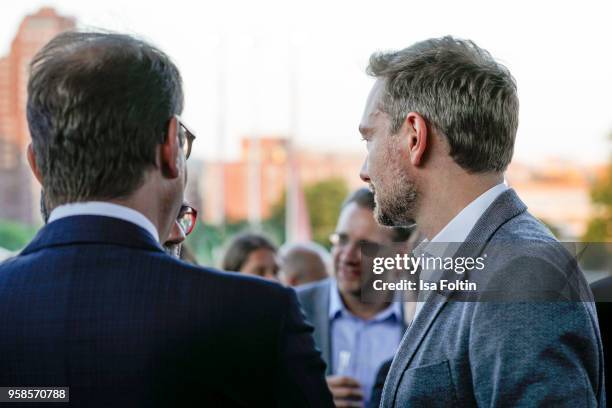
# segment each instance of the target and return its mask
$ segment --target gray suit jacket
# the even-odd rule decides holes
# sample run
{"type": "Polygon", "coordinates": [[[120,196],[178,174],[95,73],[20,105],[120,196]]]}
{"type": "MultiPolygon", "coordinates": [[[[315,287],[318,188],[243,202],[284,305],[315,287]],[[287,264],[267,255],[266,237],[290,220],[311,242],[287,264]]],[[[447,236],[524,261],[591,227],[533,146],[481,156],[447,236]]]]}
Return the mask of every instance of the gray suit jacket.
{"type": "Polygon", "coordinates": [[[326,371],[326,376],[332,373],[331,361],[331,345],[329,311],[330,297],[330,278],[320,281],[300,286],[296,288],[296,292],[306,316],[306,320],[310,322],[314,327],[314,331],[313,335],[316,346],[320,349],[322,357],[327,366],[326,371]]]}
{"type": "Polygon", "coordinates": [[[329,314],[331,278],[300,286],[296,288],[297,295],[300,302],[306,315],[306,319],[314,326],[314,332],[313,334],[316,346],[320,349],[323,359],[327,365],[326,371],[326,375],[331,375],[333,371],[331,353],[331,339],[329,314]]]}
{"type": "MultiPolygon", "coordinates": [[[[558,301],[567,297],[559,291],[555,301],[477,302],[448,301],[453,292],[435,293],[428,297],[413,323],[406,332],[392,365],[384,387],[381,407],[509,406],[555,406],[582,407],[605,406],[603,351],[594,308],[592,302],[558,301]]],[[[589,290],[582,275],[570,277],[564,276],[563,267],[571,257],[564,251],[546,228],[526,211],[526,207],[512,189],[500,195],[482,216],[455,255],[476,257],[497,246],[505,248],[505,253],[498,253],[488,259],[486,271],[488,288],[502,292],[506,289],[527,290],[544,276],[547,281],[557,279],[562,284],[574,279],[573,291],[589,290]],[[548,243],[548,247],[516,244],[521,241],[548,243]],[[509,265],[520,265],[509,270],[509,265]]]]}

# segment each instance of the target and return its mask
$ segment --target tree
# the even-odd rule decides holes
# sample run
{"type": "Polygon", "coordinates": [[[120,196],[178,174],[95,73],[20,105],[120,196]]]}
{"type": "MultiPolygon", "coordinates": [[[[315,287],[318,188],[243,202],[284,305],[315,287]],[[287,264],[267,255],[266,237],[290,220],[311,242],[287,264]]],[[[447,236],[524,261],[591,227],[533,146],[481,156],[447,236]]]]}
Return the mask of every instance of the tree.
{"type": "Polygon", "coordinates": [[[591,190],[591,200],[595,207],[596,215],[589,222],[583,241],[588,242],[612,242],[612,160],[607,167],[607,171],[600,179],[596,181],[591,190]]]}
{"type": "Polygon", "coordinates": [[[11,251],[15,251],[24,247],[34,236],[37,230],[36,228],[19,223],[11,221],[0,220],[0,246],[11,251]]]}
{"type": "Polygon", "coordinates": [[[612,266],[612,157],[604,175],[595,182],[591,191],[591,200],[595,208],[595,216],[589,221],[586,232],[581,240],[589,246],[588,251],[589,255],[585,257],[583,265],[588,268],[598,269],[612,266]]]}
{"type": "Polygon", "coordinates": [[[315,183],[305,187],[304,193],[310,219],[312,234],[312,240],[328,248],[330,247],[329,236],[334,232],[340,211],[341,204],[348,194],[348,188],[345,181],[339,178],[334,178],[315,183]]]}
{"type": "MultiPolygon", "coordinates": [[[[326,247],[330,248],[329,235],[334,231],[340,211],[341,204],[348,194],[348,187],[344,179],[336,178],[332,178],[310,184],[305,186],[304,191],[305,199],[308,210],[312,234],[312,240],[326,247]]],[[[268,227],[272,231],[276,231],[280,242],[284,242],[286,238],[284,234],[285,224],[286,198],[286,193],[284,193],[278,203],[273,206],[270,217],[264,223],[264,227],[268,227]]]]}

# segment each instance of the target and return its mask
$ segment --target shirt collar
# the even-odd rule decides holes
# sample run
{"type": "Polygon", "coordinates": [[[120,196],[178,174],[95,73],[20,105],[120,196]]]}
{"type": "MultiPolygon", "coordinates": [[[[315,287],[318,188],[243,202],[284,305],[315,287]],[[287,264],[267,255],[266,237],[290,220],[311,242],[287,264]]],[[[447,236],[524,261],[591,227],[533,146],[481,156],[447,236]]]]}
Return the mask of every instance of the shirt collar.
{"type": "MultiPolygon", "coordinates": [[[[329,315],[330,320],[333,320],[343,314],[346,315],[354,316],[346,307],[343,302],[339,293],[336,280],[332,278],[330,281],[330,292],[329,315]]],[[[382,321],[392,316],[397,321],[402,321],[402,303],[396,300],[394,300],[389,306],[377,314],[371,319],[367,321],[382,321]]]]}
{"type": "MultiPolygon", "coordinates": [[[[498,196],[508,189],[505,179],[504,182],[497,185],[488,190],[473,201],[455,216],[431,241],[426,238],[412,251],[417,257],[421,254],[426,254],[432,256],[444,257],[448,256],[452,257],[458,249],[459,244],[452,244],[464,242],[480,218],[491,204],[495,201],[498,196]]],[[[439,278],[439,271],[424,271],[427,273],[420,275],[427,280],[434,281],[439,278]]],[[[418,300],[412,320],[416,318],[423,306],[424,301],[418,300]]]]}
{"type": "Polygon", "coordinates": [[[335,318],[338,314],[342,312],[345,308],[338,291],[337,283],[335,279],[330,279],[330,293],[329,314],[329,318],[331,319],[335,318]]]}
{"type": "MultiPolygon", "coordinates": [[[[452,256],[452,254],[448,254],[446,245],[443,249],[440,245],[429,245],[432,243],[443,243],[443,244],[464,242],[480,218],[497,197],[509,188],[508,187],[505,181],[489,189],[474,200],[459,212],[435,237],[430,240],[426,238],[414,249],[414,253],[426,252],[431,255],[442,256],[452,256]]],[[[447,245],[456,249],[457,245],[447,245]]]]}
{"type": "Polygon", "coordinates": [[[155,240],[159,242],[159,235],[157,229],[150,220],[141,213],[128,207],[112,203],[106,202],[90,201],[92,202],[84,202],[64,204],[55,208],[51,213],[48,221],[49,223],[67,217],[79,215],[88,215],[105,216],[120,219],[135,224],[148,232],[155,240]]]}

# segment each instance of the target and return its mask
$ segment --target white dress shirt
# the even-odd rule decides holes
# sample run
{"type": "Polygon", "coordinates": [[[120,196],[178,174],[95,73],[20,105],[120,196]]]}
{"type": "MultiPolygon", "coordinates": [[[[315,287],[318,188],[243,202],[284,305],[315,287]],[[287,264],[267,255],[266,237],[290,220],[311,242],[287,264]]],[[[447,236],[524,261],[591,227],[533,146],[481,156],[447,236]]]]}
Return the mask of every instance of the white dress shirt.
{"type": "Polygon", "coordinates": [[[155,240],[159,242],[159,234],[156,228],[152,222],[140,212],[124,206],[107,202],[90,201],[92,202],[83,202],[66,204],[56,207],[51,213],[48,221],[49,223],[66,217],[80,215],[86,215],[105,216],[123,220],[135,224],[148,232],[155,240]]]}
{"type": "MultiPolygon", "coordinates": [[[[442,257],[452,257],[457,246],[448,246],[444,247],[443,243],[463,243],[477,222],[487,209],[508,187],[505,181],[489,189],[474,200],[459,212],[433,239],[429,240],[425,239],[414,249],[413,253],[417,256],[422,253],[426,253],[430,255],[442,257]],[[429,245],[432,243],[442,243],[442,245],[429,245]]],[[[414,320],[422,308],[424,301],[420,300],[417,303],[413,319],[414,320]]],[[[418,299],[422,299],[420,295],[418,299]]]]}

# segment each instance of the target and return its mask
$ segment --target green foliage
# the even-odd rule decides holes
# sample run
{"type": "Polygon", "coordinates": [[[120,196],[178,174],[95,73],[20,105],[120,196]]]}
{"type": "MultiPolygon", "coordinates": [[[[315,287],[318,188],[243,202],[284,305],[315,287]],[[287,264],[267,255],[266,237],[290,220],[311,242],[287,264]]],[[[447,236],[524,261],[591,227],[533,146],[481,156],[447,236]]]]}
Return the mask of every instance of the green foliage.
{"type": "MultiPolygon", "coordinates": [[[[200,222],[186,240],[185,243],[194,254],[200,264],[213,267],[219,267],[226,247],[234,236],[243,232],[248,231],[255,232],[250,227],[247,221],[244,220],[223,225],[206,225],[200,222]]],[[[284,236],[284,229],[279,227],[269,220],[264,221],[260,232],[269,238],[277,245],[283,242],[279,237],[284,236]]]]}
{"type": "Polygon", "coordinates": [[[348,188],[344,179],[335,178],[318,182],[305,187],[304,193],[310,219],[313,241],[314,241],[328,248],[330,247],[329,236],[334,232],[340,211],[341,204],[348,194],[348,188]]]}
{"type": "Polygon", "coordinates": [[[594,185],[591,192],[591,198],[594,203],[606,206],[609,210],[612,206],[612,162],[608,167],[607,174],[594,185]]]}
{"type": "Polygon", "coordinates": [[[11,251],[15,251],[21,249],[28,243],[29,243],[36,233],[37,229],[33,227],[12,221],[0,220],[0,246],[11,251]]]}
{"type": "MultiPolygon", "coordinates": [[[[327,237],[334,231],[340,210],[340,206],[348,193],[348,187],[343,179],[329,179],[306,186],[304,190],[305,199],[309,214],[313,236],[313,240],[327,247],[331,246],[327,237]]],[[[201,221],[187,239],[186,243],[195,254],[199,262],[204,265],[213,266],[219,265],[225,249],[232,238],[237,234],[249,229],[249,224],[245,221],[221,225],[204,225],[201,221]]],[[[272,240],[275,244],[279,245],[285,242],[285,223],[286,193],[284,192],[278,202],[272,207],[270,217],[262,222],[261,232],[272,240]]]]}
{"type": "MultiPolygon", "coordinates": [[[[329,236],[334,231],[340,211],[341,204],[349,192],[348,187],[343,179],[338,178],[324,180],[305,186],[304,191],[306,205],[308,209],[313,241],[314,241],[328,248],[330,247],[329,236]]],[[[278,203],[273,206],[270,217],[264,223],[264,227],[268,227],[269,231],[273,231],[272,236],[277,238],[279,242],[285,242],[285,221],[286,193],[284,193],[278,203]]]]}
{"type": "Polygon", "coordinates": [[[246,221],[240,221],[240,222],[222,225],[210,225],[199,222],[184,243],[192,250],[200,264],[213,267],[218,267],[220,263],[221,257],[226,244],[233,236],[246,229],[248,225],[246,221]]]}
{"type": "Polygon", "coordinates": [[[609,234],[609,222],[602,217],[595,217],[589,221],[588,227],[586,232],[583,238],[583,242],[606,242],[606,238],[609,234]]]}
{"type": "Polygon", "coordinates": [[[586,232],[581,240],[590,246],[588,254],[583,261],[583,265],[588,268],[597,269],[608,269],[612,264],[612,160],[611,160],[603,177],[596,181],[591,190],[591,199],[594,205],[596,214],[589,222],[586,232]]]}
{"type": "Polygon", "coordinates": [[[286,191],[283,191],[282,195],[278,202],[272,206],[271,211],[271,215],[264,223],[269,229],[275,231],[274,235],[278,242],[283,244],[286,240],[285,222],[286,202],[286,191]]]}
{"type": "Polygon", "coordinates": [[[612,163],[609,163],[607,174],[593,185],[591,192],[591,198],[596,210],[597,215],[591,219],[588,225],[587,230],[583,238],[584,242],[612,242],[612,163]]]}

